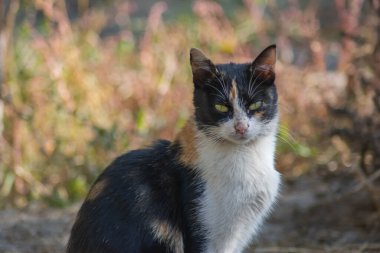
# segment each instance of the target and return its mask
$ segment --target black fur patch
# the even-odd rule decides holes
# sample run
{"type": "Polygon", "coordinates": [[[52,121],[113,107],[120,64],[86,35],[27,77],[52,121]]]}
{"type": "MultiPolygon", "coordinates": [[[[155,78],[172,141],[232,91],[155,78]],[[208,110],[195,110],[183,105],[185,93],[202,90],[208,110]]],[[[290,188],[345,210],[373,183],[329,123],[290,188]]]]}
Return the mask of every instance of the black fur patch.
{"type": "Polygon", "coordinates": [[[203,184],[193,169],[185,167],[179,163],[177,158],[180,150],[180,146],[166,141],[159,141],[150,148],[132,151],[117,158],[98,178],[93,187],[99,182],[106,180],[107,183],[96,197],[85,200],[78,214],[77,219],[73,227],[67,249],[67,253],[90,253],[105,252],[109,253],[158,252],[172,252],[166,242],[157,240],[154,236],[150,224],[155,220],[165,221],[169,225],[178,229],[182,234],[185,252],[200,252],[204,242],[204,233],[194,214],[198,208],[197,201],[203,190],[203,184]]]}

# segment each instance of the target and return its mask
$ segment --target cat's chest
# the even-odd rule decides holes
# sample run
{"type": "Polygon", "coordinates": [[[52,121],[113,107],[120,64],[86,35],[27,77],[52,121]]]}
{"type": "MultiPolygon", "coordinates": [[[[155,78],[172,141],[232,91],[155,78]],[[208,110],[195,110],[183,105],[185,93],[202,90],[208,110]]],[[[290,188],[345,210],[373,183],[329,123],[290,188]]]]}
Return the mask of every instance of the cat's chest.
{"type": "Polygon", "coordinates": [[[217,202],[228,204],[230,202],[237,205],[240,204],[245,205],[257,201],[258,198],[268,198],[268,201],[276,195],[279,181],[279,173],[274,169],[273,162],[270,157],[265,157],[253,152],[246,151],[246,152],[229,153],[221,154],[208,154],[207,160],[200,164],[202,167],[204,177],[207,181],[206,188],[206,193],[217,202]]]}
{"type": "Polygon", "coordinates": [[[204,143],[198,146],[199,156],[197,164],[201,172],[203,178],[207,183],[211,191],[213,189],[217,192],[224,192],[224,194],[239,194],[244,197],[263,191],[274,191],[277,189],[269,189],[278,184],[278,173],[274,168],[274,149],[275,151],[274,140],[268,139],[253,146],[245,146],[239,147],[224,145],[216,145],[213,143],[204,143]]]}
{"type": "Polygon", "coordinates": [[[238,215],[245,212],[252,213],[252,210],[264,210],[270,207],[277,194],[280,180],[279,174],[274,168],[274,146],[270,141],[259,146],[234,148],[220,146],[208,147],[204,145],[199,157],[198,165],[206,184],[202,203],[206,216],[215,216],[215,214],[226,212],[230,215],[234,214],[238,215]]]}

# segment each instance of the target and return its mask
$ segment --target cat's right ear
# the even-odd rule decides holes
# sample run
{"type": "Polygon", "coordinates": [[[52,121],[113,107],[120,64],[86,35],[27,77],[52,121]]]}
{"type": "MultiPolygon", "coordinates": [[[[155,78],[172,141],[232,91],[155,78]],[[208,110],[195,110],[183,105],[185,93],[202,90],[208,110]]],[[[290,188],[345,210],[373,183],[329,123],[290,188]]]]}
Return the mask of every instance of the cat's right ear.
{"type": "Polygon", "coordinates": [[[192,69],[194,83],[196,84],[209,78],[216,74],[216,68],[212,61],[205,56],[200,50],[195,48],[191,48],[190,53],[190,61],[192,69]]]}
{"type": "Polygon", "coordinates": [[[251,71],[258,73],[261,77],[265,79],[268,78],[274,78],[275,74],[274,70],[276,61],[276,45],[271,45],[266,48],[258,55],[254,61],[251,66],[251,71]]]}

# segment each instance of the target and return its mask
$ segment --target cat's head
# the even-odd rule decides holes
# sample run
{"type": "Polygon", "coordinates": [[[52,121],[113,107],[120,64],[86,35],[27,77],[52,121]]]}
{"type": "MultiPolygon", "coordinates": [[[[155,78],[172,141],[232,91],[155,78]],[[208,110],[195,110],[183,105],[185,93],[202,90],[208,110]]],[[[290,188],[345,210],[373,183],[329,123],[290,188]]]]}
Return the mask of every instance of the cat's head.
{"type": "Polygon", "coordinates": [[[252,63],[240,64],[231,63],[225,64],[215,64],[209,59],[198,49],[191,49],[190,54],[190,60],[193,74],[194,90],[195,121],[197,126],[200,131],[213,140],[238,144],[245,144],[252,143],[260,137],[275,133],[277,126],[277,94],[275,84],[275,74],[274,70],[276,58],[276,46],[274,45],[268,47],[260,53],[252,63]]]}

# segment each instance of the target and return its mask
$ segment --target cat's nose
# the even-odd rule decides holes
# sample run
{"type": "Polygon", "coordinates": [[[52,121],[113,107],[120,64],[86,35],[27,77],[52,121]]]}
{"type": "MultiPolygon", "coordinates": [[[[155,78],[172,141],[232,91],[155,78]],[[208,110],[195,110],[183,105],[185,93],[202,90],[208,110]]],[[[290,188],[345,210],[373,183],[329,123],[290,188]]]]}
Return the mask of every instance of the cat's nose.
{"type": "Polygon", "coordinates": [[[248,123],[240,122],[239,122],[234,126],[236,133],[237,133],[241,135],[244,135],[247,131],[248,127],[248,123]]]}

